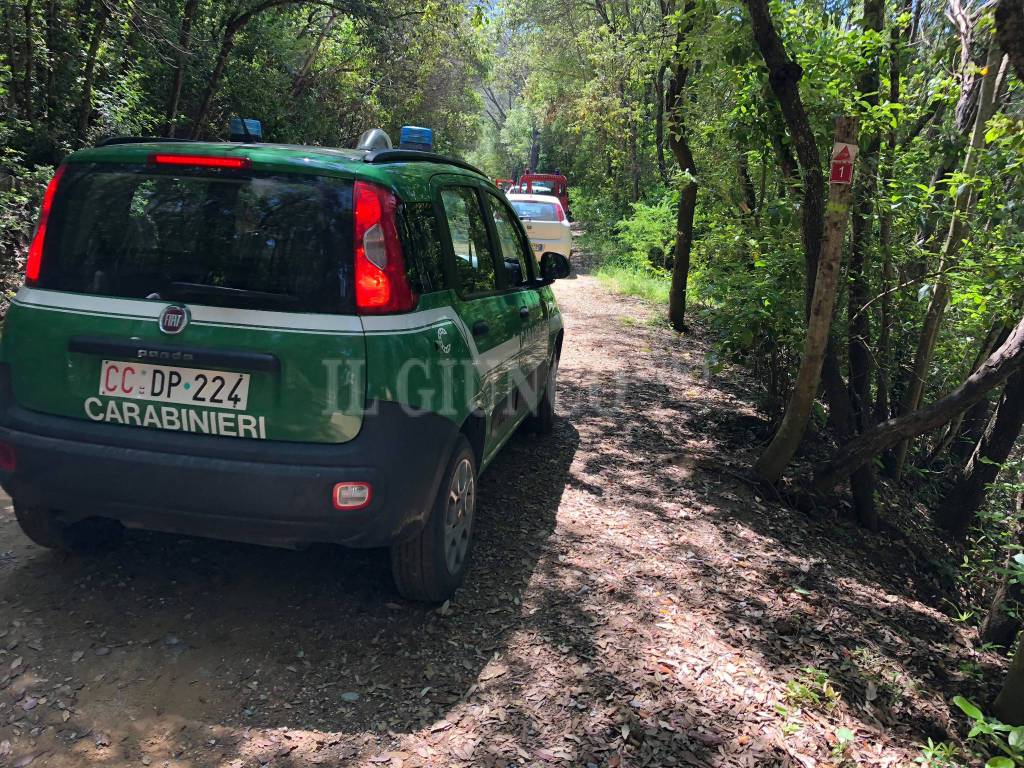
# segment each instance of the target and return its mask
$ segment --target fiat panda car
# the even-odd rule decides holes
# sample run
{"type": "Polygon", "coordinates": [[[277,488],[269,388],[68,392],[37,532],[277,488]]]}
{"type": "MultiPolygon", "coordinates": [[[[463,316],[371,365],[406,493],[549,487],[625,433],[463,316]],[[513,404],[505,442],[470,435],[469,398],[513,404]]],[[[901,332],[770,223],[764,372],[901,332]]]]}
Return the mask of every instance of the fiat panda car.
{"type": "Polygon", "coordinates": [[[476,168],[428,151],[394,149],[378,130],[354,150],[260,144],[171,142],[125,139],[73,153],[58,169],[46,192],[21,287],[7,314],[0,344],[0,481],[13,499],[16,517],[27,537],[47,548],[73,547],[116,521],[124,526],[289,547],[325,542],[357,547],[389,547],[396,585],[403,596],[426,601],[446,600],[464,579],[472,549],[477,478],[523,421],[543,433],[552,429],[557,369],[565,331],[549,284],[569,271],[565,259],[551,252],[535,262],[525,231],[503,194],[476,168]]]}

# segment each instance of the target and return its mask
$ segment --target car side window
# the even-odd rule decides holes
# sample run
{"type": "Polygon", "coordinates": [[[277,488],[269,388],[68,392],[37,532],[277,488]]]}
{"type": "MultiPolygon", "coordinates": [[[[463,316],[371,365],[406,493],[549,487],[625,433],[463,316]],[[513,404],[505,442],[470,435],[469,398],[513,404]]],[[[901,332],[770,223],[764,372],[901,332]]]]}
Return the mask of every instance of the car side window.
{"type": "Polygon", "coordinates": [[[403,207],[400,219],[400,231],[408,254],[407,267],[414,286],[418,293],[423,294],[445,288],[442,264],[442,243],[439,236],[439,227],[432,202],[407,204],[403,207]]]}
{"type": "Polygon", "coordinates": [[[514,220],[515,214],[502,201],[492,194],[488,194],[487,198],[496,230],[501,259],[507,276],[506,284],[510,286],[519,286],[527,284],[531,277],[526,256],[527,249],[515,224],[514,220]]]}
{"type": "Polygon", "coordinates": [[[483,217],[475,190],[468,187],[451,187],[442,190],[441,196],[453,248],[456,273],[459,287],[466,294],[490,293],[498,289],[495,259],[492,253],[486,221],[483,217]]]}

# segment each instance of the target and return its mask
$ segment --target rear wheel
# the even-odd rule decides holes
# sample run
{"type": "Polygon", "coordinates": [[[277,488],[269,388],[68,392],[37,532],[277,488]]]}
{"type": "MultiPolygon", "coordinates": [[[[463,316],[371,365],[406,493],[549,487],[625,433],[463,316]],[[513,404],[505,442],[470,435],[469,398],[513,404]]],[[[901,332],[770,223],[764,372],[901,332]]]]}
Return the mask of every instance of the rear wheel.
{"type": "Polygon", "coordinates": [[[85,551],[115,544],[121,537],[123,529],[116,521],[93,518],[71,524],[63,523],[52,509],[32,505],[14,504],[14,510],[16,519],[24,534],[37,545],[51,549],[67,551],[85,551]]]}
{"type": "Polygon", "coordinates": [[[430,517],[420,534],[408,541],[391,545],[392,572],[398,591],[406,598],[427,602],[440,602],[449,598],[461,584],[468,569],[472,549],[476,498],[476,457],[465,435],[460,435],[454,449],[438,492],[430,517]]]}

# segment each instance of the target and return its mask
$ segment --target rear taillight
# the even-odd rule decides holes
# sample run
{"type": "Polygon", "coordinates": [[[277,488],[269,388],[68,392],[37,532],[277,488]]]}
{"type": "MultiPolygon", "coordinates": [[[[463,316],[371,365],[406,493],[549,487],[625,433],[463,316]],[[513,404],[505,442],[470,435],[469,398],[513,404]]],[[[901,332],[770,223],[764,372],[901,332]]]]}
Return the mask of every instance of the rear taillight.
{"type": "Polygon", "coordinates": [[[357,311],[362,314],[382,314],[409,311],[415,308],[417,298],[408,281],[401,245],[397,230],[397,199],[389,189],[368,182],[356,181],[354,185],[354,229],[355,291],[357,311]]]}
{"type": "Polygon", "coordinates": [[[37,228],[31,243],[25,270],[25,278],[27,283],[34,283],[38,280],[41,269],[43,250],[48,220],[54,197],[60,180],[63,174],[65,166],[61,165],[57,169],[45,192],[37,228]]]}
{"type": "Polygon", "coordinates": [[[563,209],[561,205],[557,203],[556,208],[557,221],[562,222],[566,220],[565,214],[563,209]]]}

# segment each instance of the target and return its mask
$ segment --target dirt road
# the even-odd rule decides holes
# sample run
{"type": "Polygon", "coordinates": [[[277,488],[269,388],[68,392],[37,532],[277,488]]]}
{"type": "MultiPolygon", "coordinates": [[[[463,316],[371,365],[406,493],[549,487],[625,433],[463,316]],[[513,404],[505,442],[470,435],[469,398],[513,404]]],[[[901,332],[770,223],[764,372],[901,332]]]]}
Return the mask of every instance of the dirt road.
{"type": "Polygon", "coordinates": [[[763,430],[746,393],[752,384],[730,369],[706,379],[703,341],[677,337],[653,321],[648,306],[612,294],[585,275],[557,287],[567,326],[556,433],[549,439],[518,435],[484,477],[479,487],[479,538],[469,584],[443,612],[404,602],[392,590],[384,554],[326,549],[298,552],[137,533],[116,549],[87,558],[59,556],[33,546],[19,533],[6,496],[0,514],[0,764],[62,766],[432,765],[813,765],[852,759],[881,766],[910,760],[925,737],[945,738],[948,690],[968,692],[987,660],[972,655],[946,617],[915,598],[930,589],[898,542],[872,538],[832,519],[811,519],[754,494],[739,476],[763,430]]]}

